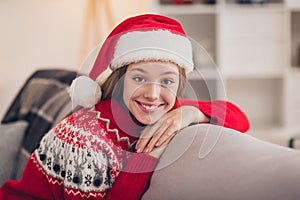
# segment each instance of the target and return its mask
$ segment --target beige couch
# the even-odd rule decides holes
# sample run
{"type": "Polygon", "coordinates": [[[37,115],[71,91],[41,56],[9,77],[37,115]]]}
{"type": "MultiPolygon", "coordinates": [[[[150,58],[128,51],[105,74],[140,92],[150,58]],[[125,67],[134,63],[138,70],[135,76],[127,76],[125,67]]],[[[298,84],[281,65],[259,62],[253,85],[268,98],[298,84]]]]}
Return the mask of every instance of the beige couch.
{"type": "Polygon", "coordinates": [[[225,200],[294,200],[300,200],[300,151],[262,141],[246,134],[242,134],[233,130],[219,127],[213,125],[203,124],[189,127],[185,129],[175,137],[163,155],[152,178],[149,189],[145,194],[143,200],[156,199],[177,199],[225,200]]]}

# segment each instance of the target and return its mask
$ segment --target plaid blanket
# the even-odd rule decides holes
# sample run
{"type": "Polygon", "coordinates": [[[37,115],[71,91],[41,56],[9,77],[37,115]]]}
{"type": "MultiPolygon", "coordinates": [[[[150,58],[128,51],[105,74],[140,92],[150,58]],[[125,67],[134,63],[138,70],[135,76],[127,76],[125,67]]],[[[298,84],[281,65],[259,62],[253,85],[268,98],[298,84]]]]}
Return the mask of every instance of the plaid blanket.
{"type": "Polygon", "coordinates": [[[31,154],[34,150],[36,145],[47,131],[52,127],[55,120],[60,111],[70,100],[67,90],[73,79],[77,76],[77,72],[57,69],[49,69],[45,70],[39,70],[31,75],[19,92],[3,118],[2,123],[6,123],[14,121],[23,120],[27,121],[29,125],[24,136],[22,148],[31,154]]]}

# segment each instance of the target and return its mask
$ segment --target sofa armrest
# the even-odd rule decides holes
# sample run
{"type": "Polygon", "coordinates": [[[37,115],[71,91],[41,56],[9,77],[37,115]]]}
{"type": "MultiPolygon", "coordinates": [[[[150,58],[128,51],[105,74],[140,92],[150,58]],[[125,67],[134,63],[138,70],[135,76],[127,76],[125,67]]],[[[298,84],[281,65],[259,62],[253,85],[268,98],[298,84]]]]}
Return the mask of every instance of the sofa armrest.
{"type": "Polygon", "coordinates": [[[156,170],[153,174],[149,188],[144,195],[143,200],[152,199],[222,199],[227,200],[242,199],[246,200],[261,199],[271,199],[275,200],[288,199],[300,199],[300,151],[262,141],[246,134],[241,134],[233,130],[219,127],[213,125],[204,124],[189,127],[181,131],[171,142],[161,158],[156,170]]]}

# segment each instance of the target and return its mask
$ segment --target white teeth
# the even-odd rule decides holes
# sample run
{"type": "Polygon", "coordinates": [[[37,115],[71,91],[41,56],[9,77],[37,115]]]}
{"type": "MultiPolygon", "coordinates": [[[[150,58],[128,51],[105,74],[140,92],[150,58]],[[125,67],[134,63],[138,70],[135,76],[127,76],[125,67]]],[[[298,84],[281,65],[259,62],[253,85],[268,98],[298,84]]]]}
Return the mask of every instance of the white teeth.
{"type": "Polygon", "coordinates": [[[147,110],[154,110],[160,106],[158,105],[149,106],[147,105],[141,104],[143,108],[145,108],[147,110]]]}

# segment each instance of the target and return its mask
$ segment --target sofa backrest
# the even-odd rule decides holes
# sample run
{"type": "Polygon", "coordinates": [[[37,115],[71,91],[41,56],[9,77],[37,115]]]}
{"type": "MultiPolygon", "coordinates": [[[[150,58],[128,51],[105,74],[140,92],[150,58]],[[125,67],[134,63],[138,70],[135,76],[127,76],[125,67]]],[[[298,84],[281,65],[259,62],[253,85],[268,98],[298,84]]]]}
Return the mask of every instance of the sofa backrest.
{"type": "Polygon", "coordinates": [[[143,200],[154,199],[203,199],[242,200],[265,199],[279,200],[286,199],[300,199],[300,151],[262,141],[255,138],[249,135],[240,133],[233,130],[206,124],[201,124],[186,128],[176,135],[162,156],[155,172],[152,177],[149,189],[144,195],[143,200]]]}

